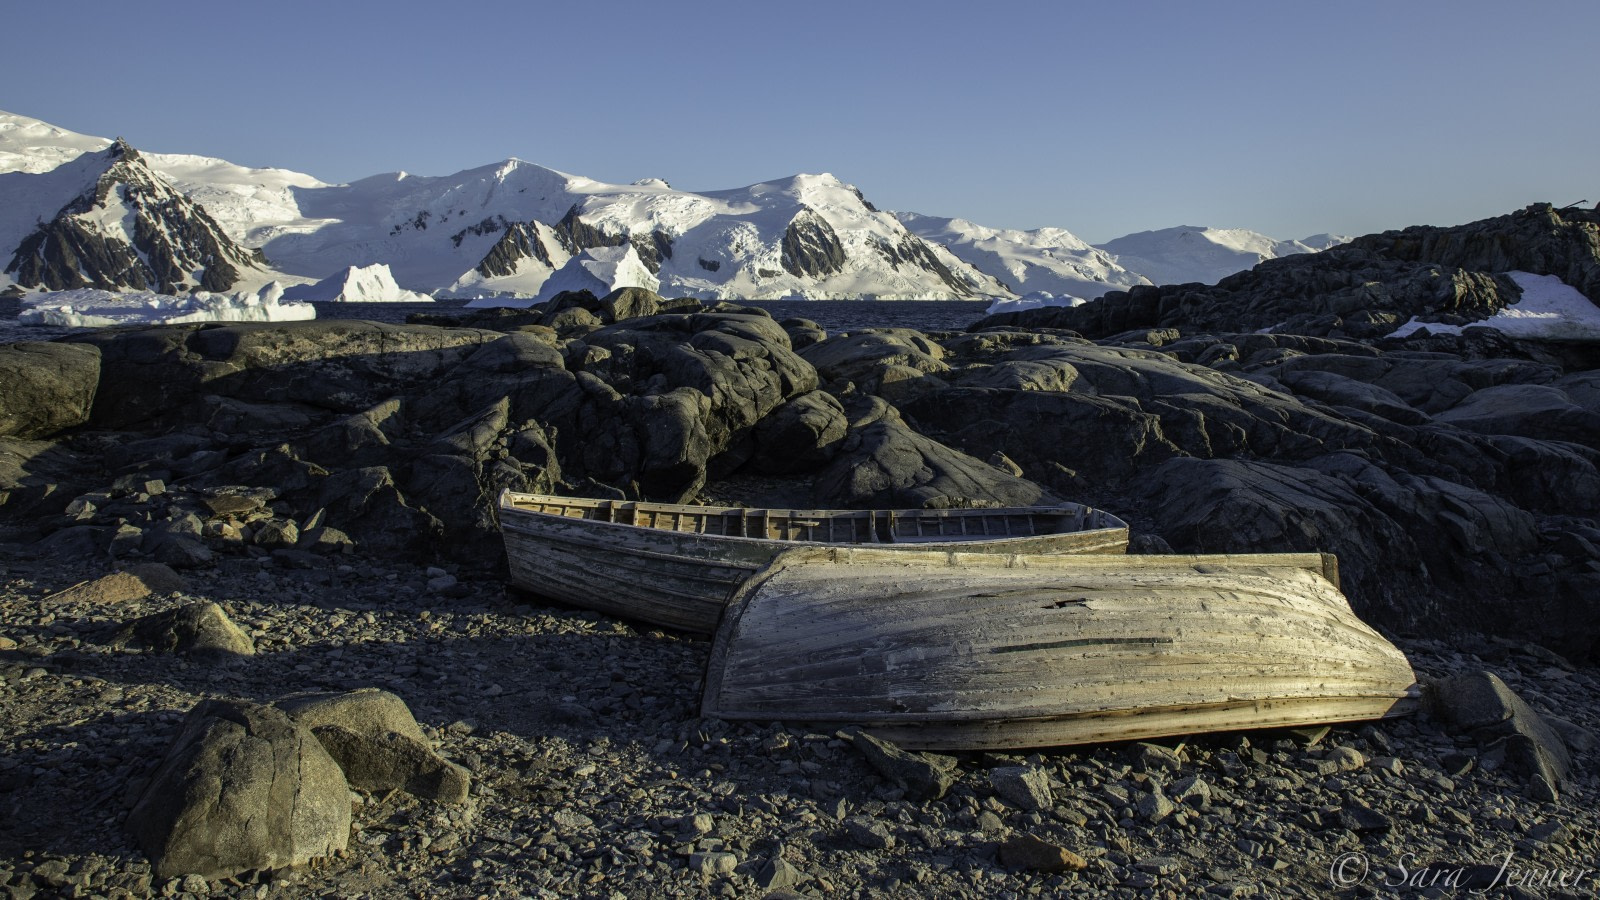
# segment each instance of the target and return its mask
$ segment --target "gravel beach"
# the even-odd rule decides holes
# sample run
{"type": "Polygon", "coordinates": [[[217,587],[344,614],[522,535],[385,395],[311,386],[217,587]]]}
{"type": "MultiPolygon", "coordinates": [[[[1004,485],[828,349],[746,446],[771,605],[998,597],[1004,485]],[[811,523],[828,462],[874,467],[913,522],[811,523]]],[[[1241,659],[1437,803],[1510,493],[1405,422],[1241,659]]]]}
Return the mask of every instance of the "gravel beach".
{"type": "MultiPolygon", "coordinates": [[[[851,734],[703,720],[696,713],[709,642],[541,603],[495,580],[347,555],[301,570],[246,556],[187,573],[184,590],[114,602],[65,590],[104,575],[104,564],[35,558],[8,547],[0,607],[0,896],[479,897],[1223,897],[1430,896],[1592,896],[1599,852],[1596,780],[1581,763],[1579,780],[1557,800],[1541,799],[1497,756],[1425,715],[1327,731],[1246,733],[957,758],[955,782],[940,800],[916,799],[871,766],[851,734]],[[353,833],[348,849],[320,866],[221,879],[156,879],[123,820],[190,709],[206,697],[268,702],[292,693],[381,687],[403,698],[441,754],[472,772],[471,797],[461,805],[352,791],[353,833]],[[199,600],[216,601],[254,642],[255,655],[210,660],[126,646],[112,636],[125,622],[199,600]]],[[[1399,640],[1423,678],[1490,670],[1555,724],[1585,763],[1599,722],[1597,674],[1534,646],[1488,640],[1472,647],[1399,640]]]]}

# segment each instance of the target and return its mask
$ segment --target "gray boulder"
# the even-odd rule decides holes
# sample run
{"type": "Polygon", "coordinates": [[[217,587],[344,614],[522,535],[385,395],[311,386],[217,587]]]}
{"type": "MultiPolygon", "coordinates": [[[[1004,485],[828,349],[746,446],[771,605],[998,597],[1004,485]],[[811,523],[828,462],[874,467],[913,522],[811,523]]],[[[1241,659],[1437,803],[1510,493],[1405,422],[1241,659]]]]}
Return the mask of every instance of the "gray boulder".
{"type": "Polygon", "coordinates": [[[628,319],[652,316],[658,312],[664,301],[660,296],[649,290],[637,287],[627,287],[617,289],[599,299],[598,303],[603,312],[603,318],[611,324],[628,319]]]}
{"type": "Polygon", "coordinates": [[[338,764],[351,788],[376,793],[399,789],[421,798],[450,803],[466,801],[472,780],[467,770],[437,755],[401,698],[389,692],[370,688],[349,692],[306,695],[284,699],[275,704],[303,726],[310,728],[338,764]]]}
{"type": "Polygon", "coordinates": [[[848,420],[843,407],[835,397],[823,391],[812,391],[794,398],[760,421],[755,432],[757,451],[750,463],[756,470],[767,474],[780,475],[812,470],[832,460],[848,431],[848,420]]]}
{"type": "Polygon", "coordinates": [[[132,641],[159,651],[200,657],[223,658],[255,655],[253,640],[231,621],[221,607],[213,602],[196,602],[141,618],[119,629],[117,641],[132,641]]]}
{"type": "Polygon", "coordinates": [[[1430,695],[1436,712],[1456,731],[1474,737],[1483,746],[1503,750],[1507,761],[1528,780],[1534,793],[1554,800],[1554,794],[1572,783],[1574,771],[1571,755],[1561,735],[1496,676],[1487,672],[1475,672],[1441,680],[1431,685],[1430,695]]]}
{"type": "Polygon", "coordinates": [[[0,345],[0,437],[31,439],[45,437],[86,422],[92,409],[100,376],[100,354],[96,348],[62,343],[21,342],[0,345]]]}
{"type": "Polygon", "coordinates": [[[1042,486],[951,448],[910,428],[894,408],[877,397],[858,397],[850,403],[850,429],[833,461],[816,476],[813,489],[819,506],[847,508],[956,508],[978,506],[1027,506],[1049,501],[1050,495],[1042,486]]]}
{"type": "Polygon", "coordinates": [[[190,712],[161,764],[129,815],[126,824],[138,845],[150,855],[157,879],[190,875],[219,880],[253,870],[262,871],[297,866],[334,855],[347,846],[351,817],[349,789],[339,768],[311,732],[275,708],[208,699],[190,712]]]}
{"type": "Polygon", "coordinates": [[[892,743],[856,729],[851,734],[854,746],[879,773],[905,791],[907,797],[913,800],[936,800],[943,797],[954,784],[958,777],[955,758],[928,753],[912,753],[901,749],[892,743]]]}

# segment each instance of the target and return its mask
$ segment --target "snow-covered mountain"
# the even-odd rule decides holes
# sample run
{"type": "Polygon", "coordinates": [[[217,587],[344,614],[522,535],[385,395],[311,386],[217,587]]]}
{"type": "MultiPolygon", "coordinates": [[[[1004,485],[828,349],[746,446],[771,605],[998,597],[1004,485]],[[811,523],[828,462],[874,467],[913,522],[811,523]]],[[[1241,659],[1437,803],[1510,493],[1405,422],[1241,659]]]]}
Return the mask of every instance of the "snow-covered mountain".
{"type": "MultiPolygon", "coordinates": [[[[631,245],[666,295],[735,300],[789,298],[984,299],[1036,292],[1094,297],[1111,289],[1149,282],[1214,280],[1273,256],[1322,248],[1315,242],[1281,242],[1243,231],[1176,229],[1132,235],[1095,248],[1060,228],[1014,231],[987,228],[967,221],[878,211],[857,189],[828,174],[800,175],[726,191],[682,192],[655,178],[624,185],[604,183],[514,159],[445,176],[390,173],[339,185],[287,170],[246,168],[218,159],[188,155],[134,154],[237,247],[265,254],[239,270],[241,288],[275,277],[291,284],[321,281],[351,269],[386,263],[400,288],[443,296],[535,297],[551,276],[584,250],[631,245]]],[[[10,261],[26,238],[81,194],[112,141],[73,133],[24,116],[0,112],[0,264],[10,261]]],[[[79,268],[86,284],[116,280],[79,268]]],[[[19,284],[41,287],[37,264],[19,284]]],[[[102,225],[114,216],[109,208],[98,212],[102,225]]],[[[187,283],[174,275],[164,285],[187,283]]]]}
{"type": "Polygon", "coordinates": [[[177,293],[195,289],[225,291],[268,274],[262,255],[239,244],[203,209],[151,168],[139,153],[120,140],[105,149],[88,152],[41,174],[23,171],[0,174],[0,192],[7,214],[0,226],[0,250],[9,250],[3,273],[12,284],[57,291],[86,288],[177,293]]]}
{"type": "Polygon", "coordinates": [[[894,215],[913,233],[932,244],[941,245],[977,269],[1000,279],[1016,294],[1043,292],[1093,299],[1110,290],[1150,283],[1147,278],[1120,265],[1109,253],[1091,246],[1064,228],[1044,228],[1026,231],[989,228],[958,218],[943,218],[899,211],[894,215]]]}
{"type": "Polygon", "coordinates": [[[1118,265],[1139,273],[1155,284],[1178,284],[1194,282],[1212,284],[1232,274],[1249,269],[1263,261],[1299,253],[1316,252],[1349,241],[1348,237],[1324,234],[1309,237],[1302,241],[1281,241],[1246,229],[1225,229],[1194,226],[1180,226],[1154,231],[1138,232],[1095,246],[1113,257],[1118,265]]]}

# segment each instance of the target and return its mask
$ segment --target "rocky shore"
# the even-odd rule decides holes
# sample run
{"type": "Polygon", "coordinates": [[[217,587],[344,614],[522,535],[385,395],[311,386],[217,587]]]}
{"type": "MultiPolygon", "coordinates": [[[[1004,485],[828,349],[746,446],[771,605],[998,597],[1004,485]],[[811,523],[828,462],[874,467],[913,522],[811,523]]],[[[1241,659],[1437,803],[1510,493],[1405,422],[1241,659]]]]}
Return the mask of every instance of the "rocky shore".
{"type": "MultiPolygon", "coordinates": [[[[1596,780],[1584,773],[1557,799],[1537,798],[1505,755],[1428,716],[1306,733],[1260,732],[1017,754],[969,754],[957,759],[945,793],[933,800],[883,774],[849,735],[698,719],[695,709],[709,643],[510,595],[500,581],[357,557],[306,570],[243,557],[186,573],[179,589],[132,600],[60,592],[99,574],[100,565],[21,559],[10,547],[0,608],[6,623],[0,698],[8,712],[0,740],[0,892],[23,896],[655,897],[792,896],[987,898],[1084,894],[1127,897],[1468,896],[1449,884],[1496,888],[1489,896],[1591,896],[1593,884],[1565,893],[1528,880],[1575,876],[1599,856],[1596,780]],[[403,697],[440,753],[471,772],[470,796],[461,804],[423,800],[401,791],[355,792],[348,847],[314,866],[220,878],[159,877],[128,835],[125,820],[191,707],[211,697],[266,703],[296,691],[350,691],[374,686],[403,697]],[[253,642],[253,654],[208,658],[111,645],[105,636],[130,621],[202,600],[217,601],[253,642]],[[1437,877],[1436,892],[1384,887],[1437,877]]],[[[1400,641],[1419,673],[1434,679],[1487,669],[1550,717],[1587,760],[1600,718],[1598,677],[1531,645],[1486,639],[1453,646],[1437,641],[1400,641]]]]}
{"type": "Polygon", "coordinates": [[[1536,208],[1482,224],[1360,239],[1353,250],[1273,261],[1213,287],[1170,286],[1073,309],[997,316],[960,333],[886,329],[830,334],[812,322],[637,291],[565,294],[541,308],[428,318],[404,326],[348,321],[115,329],[0,347],[0,700],[0,896],[905,896],[909,897],[1461,895],[1470,884],[1516,896],[1593,896],[1596,862],[1593,761],[1600,584],[1600,359],[1591,343],[1518,340],[1486,328],[1391,335],[1406,317],[1471,324],[1516,299],[1506,266],[1572,279],[1593,295],[1600,227],[1590,212],[1536,208]],[[795,507],[858,508],[1026,505],[1066,498],[1107,508],[1132,524],[1134,553],[1334,551],[1354,610],[1396,640],[1430,688],[1431,713],[1332,731],[1251,733],[1013,754],[907,755],[856,732],[708,721],[697,714],[708,643],[507,592],[493,500],[505,488],[593,496],[795,507]],[[251,766],[285,774],[257,783],[238,776],[251,766]],[[226,801],[184,806],[194,792],[226,801]]]}

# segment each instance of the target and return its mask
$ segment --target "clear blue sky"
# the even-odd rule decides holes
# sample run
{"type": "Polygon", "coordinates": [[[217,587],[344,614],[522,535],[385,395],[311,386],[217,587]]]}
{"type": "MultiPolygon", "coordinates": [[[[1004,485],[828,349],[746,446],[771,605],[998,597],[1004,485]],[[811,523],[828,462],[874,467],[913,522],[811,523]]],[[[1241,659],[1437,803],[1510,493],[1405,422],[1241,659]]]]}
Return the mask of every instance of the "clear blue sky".
{"type": "Polygon", "coordinates": [[[75,0],[9,8],[0,108],[157,152],[189,152],[344,181],[393,170],[438,176],[512,156],[609,182],[657,176],[690,191],[729,188],[801,172],[830,172],[859,187],[878,207],[960,217],[1001,228],[1065,227],[1092,241],[1180,224],[1249,228],[1285,238],[1325,231],[1356,234],[1419,223],[1450,224],[1510,211],[1534,201],[1600,201],[1600,92],[1592,65],[1600,46],[1600,4],[1592,0],[1319,2],[838,2],[429,2],[279,1],[264,3],[75,0]]]}

